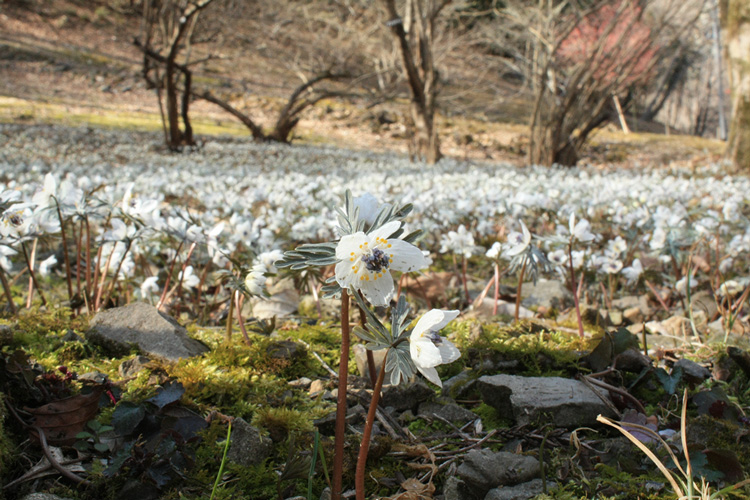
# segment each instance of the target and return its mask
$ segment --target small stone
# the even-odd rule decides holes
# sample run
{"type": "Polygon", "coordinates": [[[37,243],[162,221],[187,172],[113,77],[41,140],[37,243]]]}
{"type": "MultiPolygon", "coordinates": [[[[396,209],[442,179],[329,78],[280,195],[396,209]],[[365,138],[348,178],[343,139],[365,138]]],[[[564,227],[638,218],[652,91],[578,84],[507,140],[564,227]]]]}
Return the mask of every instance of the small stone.
{"type": "Polygon", "coordinates": [[[495,488],[489,491],[483,500],[529,500],[543,493],[543,481],[539,478],[534,479],[534,480],[513,486],[507,486],[500,488],[495,488]]]}
{"type": "Polygon", "coordinates": [[[465,484],[468,490],[481,499],[493,488],[503,485],[513,485],[530,481],[539,475],[540,467],[538,460],[533,457],[505,452],[496,452],[486,449],[468,451],[463,463],[457,468],[457,475],[465,484]]]}
{"type": "Polygon", "coordinates": [[[443,419],[453,423],[463,424],[474,420],[478,418],[476,414],[452,402],[443,403],[437,402],[426,402],[419,405],[418,416],[429,417],[433,417],[437,416],[443,419]]]}
{"type": "Polygon", "coordinates": [[[443,386],[441,392],[441,394],[447,395],[454,399],[463,399],[475,386],[475,378],[472,371],[468,370],[464,370],[459,374],[452,377],[443,382],[443,386]]]}
{"type": "Polygon", "coordinates": [[[170,317],[145,302],[136,302],[126,306],[100,311],[90,322],[90,329],[86,335],[87,339],[101,346],[108,354],[115,355],[127,354],[134,343],[144,354],[172,361],[199,355],[208,351],[208,347],[187,335],[186,329],[170,317]]]}
{"type": "Polygon", "coordinates": [[[66,333],[61,339],[64,342],[85,342],[85,340],[75,332],[72,330],[68,329],[66,333]]]}
{"type": "Polygon", "coordinates": [[[684,358],[677,361],[672,370],[679,368],[683,369],[683,377],[689,382],[695,384],[699,384],[711,377],[711,373],[709,369],[693,361],[684,358]]]}
{"type": "Polygon", "coordinates": [[[319,379],[312,382],[309,387],[308,393],[310,397],[314,398],[325,391],[325,383],[319,379]]]}
{"type": "Polygon", "coordinates": [[[612,416],[612,410],[601,400],[610,398],[605,391],[594,389],[579,381],[560,377],[526,377],[501,374],[481,377],[476,381],[484,402],[496,409],[500,417],[509,419],[520,425],[526,425],[543,418],[561,427],[575,427],[595,425],[597,414],[612,416]]]}
{"type": "Polygon", "coordinates": [[[553,280],[540,279],[535,283],[525,283],[522,289],[522,303],[526,308],[537,307],[543,307],[548,310],[553,308],[559,311],[569,308],[574,304],[574,299],[572,294],[561,281],[553,280]]]}
{"type": "Polygon", "coordinates": [[[147,367],[147,365],[151,360],[146,356],[138,355],[133,358],[122,362],[118,368],[118,372],[122,378],[128,378],[136,376],[140,372],[147,367]]]}
{"type": "MultiPolygon", "coordinates": [[[[465,315],[468,318],[492,318],[495,314],[494,299],[485,297],[480,304],[475,304],[469,313],[465,315]]],[[[496,315],[507,316],[515,316],[515,303],[513,303],[498,299],[496,315]]],[[[519,310],[519,318],[534,318],[534,313],[526,307],[520,305],[519,310]]]]}
{"type": "Polygon", "coordinates": [[[288,382],[288,385],[300,389],[305,390],[309,389],[312,383],[312,380],[306,377],[301,377],[301,378],[288,382]]]}
{"type": "Polygon", "coordinates": [[[619,354],[616,359],[616,365],[617,369],[623,371],[631,373],[640,373],[645,369],[651,366],[651,359],[640,351],[631,347],[619,354]]]}
{"type": "Polygon", "coordinates": [[[403,384],[396,386],[388,386],[384,387],[381,401],[382,407],[390,406],[394,407],[397,411],[402,411],[408,409],[415,411],[420,403],[425,401],[435,394],[422,380],[418,379],[415,382],[403,384]]]}
{"type": "Polygon", "coordinates": [[[258,429],[251,425],[241,418],[236,418],[232,424],[231,442],[229,450],[227,454],[227,458],[236,464],[247,467],[262,463],[270,454],[273,448],[273,444],[270,438],[261,435],[258,429]]]}
{"type": "Polygon", "coordinates": [[[292,362],[304,358],[306,354],[306,350],[304,346],[296,342],[289,340],[283,340],[281,341],[274,341],[269,344],[266,349],[266,352],[270,358],[292,362]]]}
{"type": "Polygon", "coordinates": [[[630,307],[632,308],[625,309],[622,314],[623,318],[631,324],[642,323],[644,320],[644,316],[642,312],[640,307],[630,307]]]}
{"type": "Polygon", "coordinates": [[[106,374],[99,372],[88,372],[78,376],[78,380],[92,382],[97,384],[101,384],[105,383],[108,378],[106,374]]]}

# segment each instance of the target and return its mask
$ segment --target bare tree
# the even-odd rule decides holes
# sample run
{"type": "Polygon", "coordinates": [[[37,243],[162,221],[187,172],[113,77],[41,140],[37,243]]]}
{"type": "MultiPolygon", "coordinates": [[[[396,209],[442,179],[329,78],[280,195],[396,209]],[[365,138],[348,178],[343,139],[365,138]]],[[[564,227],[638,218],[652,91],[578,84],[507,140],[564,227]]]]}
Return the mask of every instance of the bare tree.
{"type": "Polygon", "coordinates": [[[202,61],[190,61],[190,43],[201,11],[210,5],[213,0],[143,0],[142,38],[134,40],[135,45],[139,47],[143,54],[142,74],[150,86],[156,89],[165,133],[165,141],[170,149],[178,150],[184,146],[194,145],[195,141],[189,117],[189,109],[192,93],[192,74],[189,66],[202,61]],[[177,61],[182,50],[186,52],[182,62],[177,61]]]}
{"type": "Polygon", "coordinates": [[[437,20],[444,8],[450,4],[452,0],[406,0],[404,17],[398,14],[394,0],[382,0],[389,18],[387,23],[397,40],[402,61],[402,66],[408,85],[411,97],[410,106],[414,129],[414,152],[428,163],[434,164],[441,158],[440,143],[435,122],[439,77],[433,56],[433,50],[436,38],[437,20]]]}
{"type": "Polygon", "coordinates": [[[750,166],[750,38],[746,35],[750,27],[750,11],[747,0],[720,0],[721,18],[730,70],[730,84],[732,96],[732,113],[729,131],[727,154],[737,168],[747,170],[750,166]]]}
{"type": "Polygon", "coordinates": [[[534,164],[575,165],[592,131],[607,121],[617,108],[629,104],[635,90],[642,88],[653,78],[654,68],[670,45],[659,33],[675,19],[679,19],[679,27],[669,30],[670,36],[677,37],[693,18],[688,4],[670,0],[651,10],[646,18],[640,0],[539,0],[533,5],[517,0],[508,0],[498,13],[510,22],[507,31],[524,50],[520,66],[524,69],[534,97],[530,123],[529,161],[534,164]]]}

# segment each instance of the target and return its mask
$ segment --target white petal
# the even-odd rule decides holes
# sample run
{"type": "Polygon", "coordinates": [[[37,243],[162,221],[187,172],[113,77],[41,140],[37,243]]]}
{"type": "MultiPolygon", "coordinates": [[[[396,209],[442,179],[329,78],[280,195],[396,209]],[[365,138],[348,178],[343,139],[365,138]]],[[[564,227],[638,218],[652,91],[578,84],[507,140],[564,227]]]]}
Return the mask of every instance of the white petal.
{"type": "Polygon", "coordinates": [[[409,272],[423,269],[428,267],[428,261],[420,249],[409,243],[399,239],[389,239],[387,244],[382,250],[392,259],[390,266],[391,269],[404,272],[409,272]]]}
{"type": "Polygon", "coordinates": [[[451,363],[456,360],[460,358],[461,354],[457,347],[450,341],[442,337],[442,342],[437,346],[440,352],[442,359],[442,364],[446,364],[451,363]]]}
{"type": "Polygon", "coordinates": [[[418,370],[422,373],[425,378],[434,384],[442,388],[442,383],[436,370],[434,367],[425,368],[417,366],[418,370]]]}
{"type": "Polygon", "coordinates": [[[439,349],[431,340],[425,338],[421,338],[410,341],[410,354],[416,366],[425,368],[434,367],[442,363],[442,358],[439,349]]]}
{"type": "Polygon", "coordinates": [[[352,268],[351,262],[348,260],[338,262],[335,267],[335,274],[337,283],[343,288],[347,288],[353,285],[357,285],[358,279],[359,281],[358,274],[352,268]]]}
{"type": "Polygon", "coordinates": [[[457,310],[452,310],[448,311],[437,309],[432,309],[423,315],[418,321],[411,334],[411,338],[420,337],[424,332],[431,331],[438,331],[447,325],[447,324],[458,316],[460,312],[457,310]]]}
{"type": "Polygon", "coordinates": [[[352,252],[357,254],[361,253],[365,243],[369,243],[370,239],[363,232],[360,232],[349,235],[343,236],[336,247],[336,257],[343,261],[344,259],[348,262],[352,252]]]}
{"type": "Polygon", "coordinates": [[[374,273],[365,273],[360,276],[370,276],[370,280],[363,280],[359,279],[352,286],[360,290],[368,301],[375,306],[387,306],[394,292],[394,282],[387,270],[379,279],[373,279],[374,273]]]}
{"type": "Polygon", "coordinates": [[[387,239],[400,228],[402,222],[398,221],[392,221],[371,232],[368,236],[373,240],[380,238],[387,239]]]}

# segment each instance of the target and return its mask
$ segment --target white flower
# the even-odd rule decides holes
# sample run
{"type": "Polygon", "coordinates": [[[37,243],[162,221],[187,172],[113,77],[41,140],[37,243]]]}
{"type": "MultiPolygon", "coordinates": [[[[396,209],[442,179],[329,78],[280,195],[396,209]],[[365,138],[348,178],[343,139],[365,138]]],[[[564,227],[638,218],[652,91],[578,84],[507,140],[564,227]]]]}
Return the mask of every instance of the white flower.
{"type": "Polygon", "coordinates": [[[486,253],[486,256],[491,259],[498,259],[502,250],[502,244],[499,242],[495,242],[491,247],[486,253]]]}
{"type": "Polygon", "coordinates": [[[359,219],[365,221],[368,225],[372,225],[376,218],[378,213],[379,204],[376,198],[368,192],[365,193],[353,199],[354,207],[359,207],[359,219]]]}
{"type": "Polygon", "coordinates": [[[568,260],[568,255],[563,249],[559,249],[548,253],[547,257],[549,261],[553,264],[557,266],[563,266],[567,264],[568,260]]]}
{"type": "Polygon", "coordinates": [[[722,297],[726,297],[727,296],[732,297],[739,294],[743,291],[744,287],[738,280],[730,279],[721,284],[721,285],[717,291],[718,295],[722,297]]]}
{"type": "Polygon", "coordinates": [[[284,258],[283,251],[277,249],[261,253],[257,258],[257,261],[261,263],[268,272],[273,274],[277,273],[277,269],[274,264],[276,262],[284,258]]]}
{"type": "Polygon", "coordinates": [[[595,239],[595,235],[590,230],[590,223],[586,219],[582,219],[576,223],[575,217],[575,213],[571,213],[569,221],[569,230],[572,237],[581,242],[589,242],[595,239]]]}
{"type": "Polygon", "coordinates": [[[643,271],[643,267],[640,259],[636,258],[633,262],[631,266],[624,268],[622,271],[623,276],[627,279],[627,284],[632,284],[638,280],[643,271]]]}
{"type": "Polygon", "coordinates": [[[51,268],[55,266],[58,262],[55,255],[53,254],[39,264],[39,274],[44,277],[49,276],[51,268]]]}
{"type": "Polygon", "coordinates": [[[252,295],[259,296],[263,296],[264,289],[267,279],[265,275],[266,269],[263,264],[256,264],[251,271],[247,275],[245,279],[245,285],[247,289],[252,295]]]}
{"type": "Polygon", "coordinates": [[[427,267],[427,260],[416,246],[396,238],[389,238],[400,226],[400,221],[393,221],[368,234],[361,231],[350,235],[343,236],[336,247],[336,256],[339,260],[335,268],[336,280],[342,288],[352,288],[360,290],[368,301],[375,306],[386,306],[393,295],[394,285],[390,270],[409,272],[427,267]]]}
{"type": "Polygon", "coordinates": [[[531,235],[523,221],[520,221],[522,232],[512,232],[508,235],[507,248],[504,252],[504,256],[513,257],[520,254],[525,251],[530,244],[531,240],[531,235]]]}
{"type": "Polygon", "coordinates": [[[158,276],[151,276],[146,278],[140,286],[140,290],[141,298],[145,299],[154,297],[158,294],[160,289],[158,285],[158,276]]]}
{"type": "Polygon", "coordinates": [[[410,337],[410,354],[418,370],[431,382],[441,387],[443,387],[435,366],[450,363],[460,358],[460,353],[454,344],[437,333],[459,315],[459,310],[445,311],[437,309],[432,309],[421,317],[412,331],[410,337]]]}
{"type": "Polygon", "coordinates": [[[449,232],[441,238],[441,253],[452,252],[458,255],[462,255],[467,258],[469,258],[480,249],[482,248],[475,245],[473,234],[466,229],[464,225],[458,227],[457,231],[451,231],[449,232]]]}
{"type": "Polygon", "coordinates": [[[607,252],[614,256],[618,256],[627,250],[627,243],[621,236],[617,236],[614,240],[610,240],[607,245],[607,252]]]}
{"type": "Polygon", "coordinates": [[[696,292],[695,291],[698,285],[698,280],[694,277],[689,277],[689,275],[686,275],[675,283],[675,290],[682,295],[685,296],[687,295],[687,288],[689,284],[691,294],[696,292]]]}
{"type": "Polygon", "coordinates": [[[198,275],[194,274],[193,266],[187,266],[183,272],[181,271],[178,278],[182,280],[183,285],[188,288],[194,288],[199,285],[200,279],[198,275]]]}

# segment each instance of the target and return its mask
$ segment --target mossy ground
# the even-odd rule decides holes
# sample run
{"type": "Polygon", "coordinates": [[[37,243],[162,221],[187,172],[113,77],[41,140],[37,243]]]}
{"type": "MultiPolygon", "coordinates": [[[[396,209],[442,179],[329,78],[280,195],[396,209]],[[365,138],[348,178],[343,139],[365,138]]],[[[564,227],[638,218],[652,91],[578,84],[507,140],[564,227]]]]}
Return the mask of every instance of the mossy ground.
{"type": "MultiPolygon", "coordinates": [[[[229,464],[215,498],[277,498],[279,474],[291,453],[311,453],[314,439],[313,421],[334,411],[333,401],[310,397],[305,390],[289,386],[289,381],[303,377],[327,379],[328,373],[312,354],[313,350],[335,370],[340,342],[339,328],[302,319],[281,324],[272,338],[251,332],[251,345],[246,345],[238,331],[227,344],[223,330],[189,326],[189,334],[210,346],[208,354],[174,363],[154,361],[135,377],[124,381],[117,371],[121,363],[135,355],[135,351],[118,358],[109,357],[84,339],[89,320],[85,315],[74,317],[68,309],[30,310],[0,321],[13,326],[13,340],[2,346],[3,356],[22,349],[32,361],[52,372],[62,365],[79,374],[94,371],[104,373],[119,387],[122,400],[138,403],[157,394],[158,384],[171,379],[180,382],[186,390],[180,402],[202,416],[214,411],[248,420],[274,440],[273,454],[264,463],[248,468],[229,464]],[[268,347],[281,340],[304,341],[308,347],[290,359],[275,358],[268,347]]],[[[517,374],[539,376],[566,376],[586,370],[580,363],[581,353],[592,348],[590,341],[528,321],[511,326],[466,319],[452,324],[444,331],[464,353],[459,361],[439,368],[443,380],[468,368],[478,377],[493,363],[515,360],[517,374]]],[[[623,442],[627,454],[620,454],[618,463],[584,464],[570,445],[549,446],[545,454],[550,490],[547,498],[583,498],[652,499],[671,498],[667,487],[648,490],[645,485],[665,484],[658,472],[634,446],[623,442]]],[[[185,472],[184,480],[162,490],[162,499],[196,499],[209,497],[222,457],[226,425],[215,418],[192,447],[194,465],[185,472]]],[[[377,496],[395,495],[399,485],[392,478],[414,474],[403,455],[389,453],[397,443],[387,438],[373,448],[377,457],[371,456],[368,491],[377,496]]],[[[704,431],[706,447],[735,449],[741,464],[750,465],[750,446],[741,427],[691,412],[690,425],[704,431]]],[[[38,451],[23,444],[26,438],[20,428],[6,415],[0,438],[2,477],[5,483],[19,476],[27,460],[38,460],[38,451]]],[[[452,427],[441,421],[416,417],[404,424],[418,441],[430,446],[443,443],[443,450],[457,450],[463,446],[452,427]]],[[[107,478],[100,471],[93,474],[93,486],[87,490],[48,485],[56,493],[80,500],[111,498],[126,479],[121,477],[107,478]]],[[[498,418],[493,408],[479,402],[468,406],[482,421],[485,431],[507,429],[510,423],[498,418]]],[[[307,477],[283,482],[281,491],[287,496],[308,494],[307,477]]],[[[666,396],[657,386],[651,396],[653,410],[673,415],[680,406],[659,406],[666,396]]],[[[351,480],[359,438],[353,435],[347,445],[347,480],[351,480]]],[[[320,460],[311,483],[315,498],[326,484],[320,460]]],[[[750,393],[748,381],[741,379],[728,391],[745,401],[750,393]]],[[[332,460],[332,437],[321,436],[320,446],[329,468],[332,460]]],[[[492,449],[501,450],[514,441],[510,437],[486,443],[492,449]]],[[[97,418],[102,424],[111,422],[113,407],[103,408],[97,418]]],[[[533,440],[523,445],[525,453],[539,455],[539,442],[533,440]]],[[[440,490],[445,478],[439,475],[433,481],[440,490]]],[[[13,492],[30,491],[27,483],[13,492]]]]}

